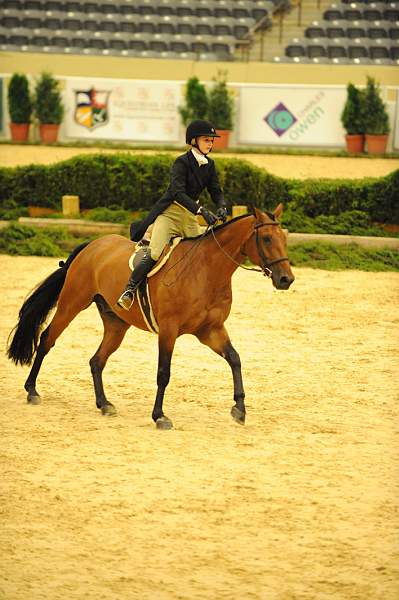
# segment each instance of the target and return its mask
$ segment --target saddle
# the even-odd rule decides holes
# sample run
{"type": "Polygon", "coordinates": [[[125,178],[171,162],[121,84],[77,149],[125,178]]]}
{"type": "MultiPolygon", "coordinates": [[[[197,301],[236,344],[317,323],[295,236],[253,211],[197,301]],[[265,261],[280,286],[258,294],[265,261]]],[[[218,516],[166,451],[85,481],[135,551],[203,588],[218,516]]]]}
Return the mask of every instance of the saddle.
{"type": "MultiPolygon", "coordinates": [[[[148,272],[147,278],[152,276],[159,272],[169,259],[173,251],[183,238],[179,237],[173,237],[170,241],[165,247],[160,257],[155,265],[149,273],[148,272]]],[[[142,259],[144,255],[148,252],[148,247],[149,243],[145,240],[142,240],[136,244],[136,247],[133,253],[129,259],[129,267],[132,271],[142,259]]]]}
{"type": "MultiPolygon", "coordinates": [[[[148,278],[160,271],[170,257],[174,248],[178,245],[182,238],[180,237],[175,237],[170,240],[169,244],[166,245],[159,259],[153,268],[148,274],[147,277],[142,280],[137,289],[136,294],[137,301],[145,323],[149,331],[156,334],[160,331],[154,315],[151,302],[148,284],[148,278]]],[[[134,252],[129,259],[129,266],[131,270],[137,265],[148,251],[149,242],[145,240],[141,240],[137,244],[134,252]]]]}

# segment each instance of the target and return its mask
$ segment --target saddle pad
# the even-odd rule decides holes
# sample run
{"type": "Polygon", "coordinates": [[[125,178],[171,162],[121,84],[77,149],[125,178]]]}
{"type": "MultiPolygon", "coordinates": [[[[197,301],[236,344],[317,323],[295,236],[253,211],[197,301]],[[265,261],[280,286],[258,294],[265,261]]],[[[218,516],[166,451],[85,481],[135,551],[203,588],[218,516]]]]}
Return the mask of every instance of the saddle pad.
{"type": "MultiPolygon", "coordinates": [[[[159,259],[153,268],[148,274],[147,277],[154,275],[165,265],[171,255],[172,252],[182,239],[181,237],[174,237],[170,242],[165,248],[162,253],[159,259]]],[[[129,267],[132,271],[136,265],[142,258],[144,254],[148,251],[146,246],[137,245],[133,253],[129,259],[129,267]]]]}

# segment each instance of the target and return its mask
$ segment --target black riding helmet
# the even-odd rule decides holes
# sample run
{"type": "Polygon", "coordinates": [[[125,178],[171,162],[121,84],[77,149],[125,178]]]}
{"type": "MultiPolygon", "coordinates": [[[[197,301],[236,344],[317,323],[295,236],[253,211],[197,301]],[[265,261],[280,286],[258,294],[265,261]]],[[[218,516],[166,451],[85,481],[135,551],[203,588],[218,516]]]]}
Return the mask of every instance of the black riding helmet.
{"type": "Polygon", "coordinates": [[[201,136],[214,137],[212,138],[220,137],[217,133],[213,125],[209,121],[203,120],[193,120],[188,126],[186,132],[186,143],[191,144],[192,139],[201,136]]]}

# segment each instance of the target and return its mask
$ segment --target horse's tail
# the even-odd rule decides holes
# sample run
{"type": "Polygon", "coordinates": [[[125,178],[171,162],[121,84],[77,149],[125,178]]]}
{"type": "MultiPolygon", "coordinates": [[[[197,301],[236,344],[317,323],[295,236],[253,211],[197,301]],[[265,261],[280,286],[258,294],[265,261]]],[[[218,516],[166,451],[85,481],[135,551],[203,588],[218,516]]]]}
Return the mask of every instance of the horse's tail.
{"type": "Polygon", "coordinates": [[[49,313],[56,303],[63,287],[69,266],[77,255],[87,246],[89,241],[78,246],[70,255],[65,262],[60,261],[59,268],[50,275],[34,289],[30,295],[23,304],[19,312],[19,318],[18,322],[10,334],[9,339],[12,338],[8,345],[7,352],[8,357],[16,364],[29,365],[37,348],[40,331],[49,313]]]}

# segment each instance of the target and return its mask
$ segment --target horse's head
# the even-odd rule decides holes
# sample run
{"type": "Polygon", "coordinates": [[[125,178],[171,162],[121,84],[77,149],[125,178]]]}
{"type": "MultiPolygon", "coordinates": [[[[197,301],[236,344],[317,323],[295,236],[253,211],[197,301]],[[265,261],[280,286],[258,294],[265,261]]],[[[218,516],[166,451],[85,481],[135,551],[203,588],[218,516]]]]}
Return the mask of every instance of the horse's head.
{"type": "Polygon", "coordinates": [[[295,278],[292,272],[287,255],[286,243],[286,236],[278,221],[283,211],[283,205],[280,203],[272,213],[265,213],[254,207],[254,213],[255,221],[253,231],[244,246],[245,253],[253,263],[261,267],[266,275],[270,276],[274,286],[278,289],[288,289],[295,278]]]}

